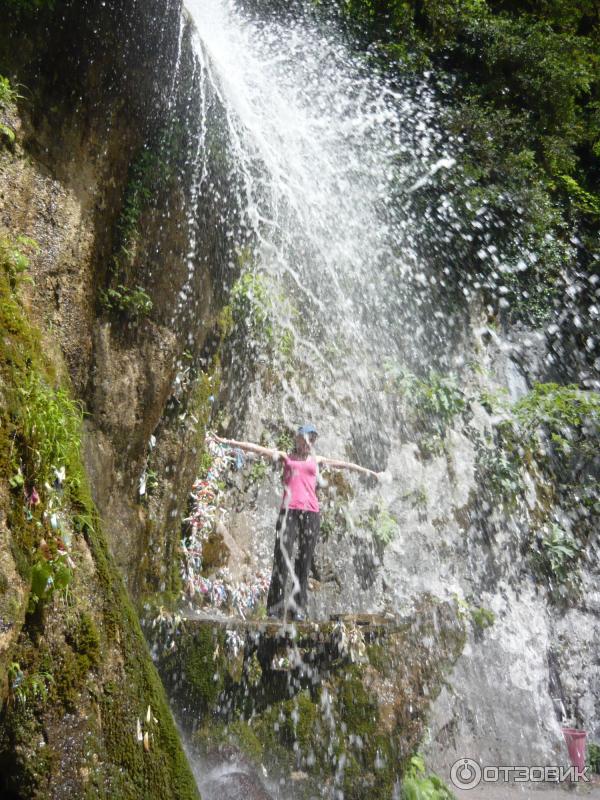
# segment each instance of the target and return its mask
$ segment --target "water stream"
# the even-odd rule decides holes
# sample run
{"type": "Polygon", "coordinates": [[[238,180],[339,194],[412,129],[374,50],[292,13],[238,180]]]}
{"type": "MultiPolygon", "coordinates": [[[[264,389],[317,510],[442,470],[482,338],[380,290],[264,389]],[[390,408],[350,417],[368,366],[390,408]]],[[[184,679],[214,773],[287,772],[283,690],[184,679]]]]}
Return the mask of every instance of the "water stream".
{"type": "MultiPolygon", "coordinates": [[[[324,542],[320,558],[337,573],[337,588],[322,588],[310,611],[324,619],[334,612],[399,612],[426,591],[449,598],[494,580],[515,558],[514,528],[507,524],[502,555],[487,574],[488,541],[468,551],[460,515],[470,515],[475,455],[472,444],[456,433],[450,448],[426,462],[407,439],[396,397],[388,389],[389,376],[406,368],[422,374],[441,364],[445,372],[464,373],[472,336],[468,309],[460,304],[471,292],[449,275],[455,240],[481,243],[478,258],[497,264],[500,283],[504,256],[493,243],[494,220],[483,206],[464,223],[451,195],[439,188],[446,182],[460,184],[456,156],[461,144],[440,127],[440,109],[428,83],[386,75],[368,55],[355,49],[333,17],[319,15],[310,4],[294,13],[257,16],[231,0],[186,0],[195,28],[196,80],[200,95],[190,231],[190,271],[208,208],[214,203],[226,246],[218,253],[225,270],[240,276],[229,299],[245,313],[227,355],[225,382],[218,401],[228,433],[248,440],[311,420],[319,428],[321,453],[349,458],[377,471],[389,470],[391,481],[375,486],[353,478],[346,504],[343,536],[324,542]],[[364,520],[374,507],[403,532],[385,548],[375,545],[364,520]]],[[[248,504],[233,487],[226,524],[247,554],[248,570],[270,571],[275,510],[279,492],[279,475],[261,476],[248,504]]],[[[196,765],[205,796],[215,799],[245,795],[246,766],[234,760],[196,765]]],[[[295,797],[293,787],[262,783],[250,769],[256,797],[295,797]]],[[[333,787],[327,797],[343,798],[345,756],[332,757],[333,787]]],[[[199,303],[184,286],[181,305],[199,303]]],[[[435,660],[435,636],[425,657],[426,664],[435,660]]],[[[531,599],[531,626],[540,611],[531,599]]],[[[527,646],[537,653],[536,630],[527,646]]],[[[514,386],[523,381],[511,366],[514,386]]],[[[526,249],[516,247],[521,259],[530,257],[526,249]]]]}

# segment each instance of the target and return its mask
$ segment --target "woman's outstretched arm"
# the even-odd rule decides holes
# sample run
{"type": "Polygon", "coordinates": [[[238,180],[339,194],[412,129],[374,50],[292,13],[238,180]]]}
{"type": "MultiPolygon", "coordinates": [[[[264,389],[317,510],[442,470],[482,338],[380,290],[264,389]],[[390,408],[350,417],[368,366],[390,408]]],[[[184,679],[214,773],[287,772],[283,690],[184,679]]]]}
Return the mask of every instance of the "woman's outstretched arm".
{"type": "Polygon", "coordinates": [[[379,478],[381,473],[378,473],[353,463],[318,456],[317,461],[320,465],[340,469],[346,469],[371,475],[375,477],[379,478]]]}
{"type": "Polygon", "coordinates": [[[207,433],[206,438],[210,440],[212,439],[218,443],[223,444],[249,452],[274,460],[280,459],[284,456],[283,452],[276,449],[264,447],[253,443],[243,442],[231,439],[220,437],[213,433],[207,433]]]}

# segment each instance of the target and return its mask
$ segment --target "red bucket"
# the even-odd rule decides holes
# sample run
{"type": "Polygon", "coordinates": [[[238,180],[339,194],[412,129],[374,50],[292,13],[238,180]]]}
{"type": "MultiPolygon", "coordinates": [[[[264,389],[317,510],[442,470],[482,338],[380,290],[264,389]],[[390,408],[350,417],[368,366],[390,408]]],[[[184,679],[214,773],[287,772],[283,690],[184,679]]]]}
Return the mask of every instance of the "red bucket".
{"type": "Polygon", "coordinates": [[[587,732],[565,727],[562,730],[567,746],[569,757],[572,765],[580,770],[585,769],[585,748],[587,732]]]}

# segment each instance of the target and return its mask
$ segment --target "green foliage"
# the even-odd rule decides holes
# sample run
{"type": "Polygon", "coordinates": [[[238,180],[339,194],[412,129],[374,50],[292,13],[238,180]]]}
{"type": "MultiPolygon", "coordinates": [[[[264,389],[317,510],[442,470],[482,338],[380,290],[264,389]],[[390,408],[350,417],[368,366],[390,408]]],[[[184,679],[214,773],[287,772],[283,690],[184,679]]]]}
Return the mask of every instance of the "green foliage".
{"type": "Polygon", "coordinates": [[[17,90],[12,86],[10,80],[6,77],[0,74],[0,108],[5,108],[15,103],[20,97],[17,90]]]}
{"type": "Polygon", "coordinates": [[[513,408],[513,414],[519,425],[521,434],[530,440],[535,436],[538,429],[543,428],[549,433],[552,445],[563,455],[575,450],[583,454],[593,455],[597,448],[597,438],[600,427],[600,394],[589,391],[582,391],[575,385],[560,385],[553,383],[537,383],[530,392],[518,401],[513,408]]]}
{"type": "Polygon", "coordinates": [[[482,607],[471,608],[471,618],[474,624],[479,628],[483,630],[493,625],[495,621],[495,613],[489,609],[482,607]]]}
{"type": "Polygon", "coordinates": [[[44,704],[47,701],[49,693],[49,688],[54,682],[51,674],[47,671],[39,672],[34,672],[28,675],[24,674],[18,662],[12,662],[8,668],[8,675],[10,692],[15,702],[24,706],[31,704],[38,703],[44,704]]]}
{"type": "Polygon", "coordinates": [[[395,539],[399,529],[396,518],[391,515],[387,509],[381,506],[374,507],[367,517],[363,518],[362,522],[371,533],[374,538],[383,548],[395,539]]]}
{"type": "Polygon", "coordinates": [[[204,450],[200,455],[200,459],[198,471],[198,477],[201,479],[206,479],[208,473],[212,466],[213,462],[213,458],[208,451],[204,450]]]}
{"type": "Polygon", "coordinates": [[[581,554],[581,549],[575,538],[570,534],[566,532],[558,525],[554,523],[544,528],[540,546],[537,555],[537,568],[554,583],[560,586],[567,585],[573,585],[578,581],[575,572],[578,559],[581,554]]]}
{"type": "MultiPolygon", "coordinates": [[[[69,710],[81,709],[81,694],[88,671],[101,661],[101,640],[116,657],[110,669],[112,682],[98,675],[93,691],[101,719],[101,761],[96,768],[114,796],[163,798],[172,794],[187,799],[198,798],[196,787],[183,753],[161,683],[149,657],[139,623],[120,576],[113,563],[89,491],[80,458],[81,407],[56,380],[56,367],[44,354],[41,333],[30,321],[6,269],[0,267],[0,481],[14,481],[6,513],[12,554],[22,578],[31,582],[31,601],[22,634],[12,659],[13,697],[18,690],[27,702],[5,703],[2,721],[3,734],[16,742],[15,748],[2,749],[0,770],[6,780],[31,796],[43,794],[58,769],[52,747],[36,748],[32,758],[32,743],[42,740],[48,719],[40,707],[48,695],[48,702],[61,702],[69,710]],[[49,500],[60,505],[60,515],[84,536],[93,564],[87,559],[82,576],[93,575],[91,587],[70,579],[71,566],[47,522],[49,500]],[[152,742],[150,757],[135,739],[135,716],[150,705],[160,724],[152,742]],[[69,593],[69,603],[55,604],[53,620],[38,611],[56,590],[69,593]],[[23,489],[36,485],[41,501],[33,512],[24,507],[23,489]],[[62,491],[47,489],[43,484],[55,482],[54,466],[67,467],[62,491]],[[101,621],[102,639],[87,608],[84,598],[91,600],[101,621]],[[49,622],[49,636],[44,629],[49,622]]],[[[84,734],[100,732],[99,726],[92,721],[84,734]]],[[[55,719],[58,710],[54,705],[50,712],[55,719]]],[[[78,568],[78,550],[72,554],[78,568]]]]}
{"type": "Polygon", "coordinates": [[[340,5],[343,14],[356,25],[363,42],[390,68],[405,74],[433,68],[430,80],[447,102],[441,122],[459,142],[456,169],[438,176],[435,184],[407,199],[424,223],[416,243],[440,271],[449,267],[460,288],[472,283],[493,306],[504,308],[509,321],[520,320],[534,327],[546,322],[563,288],[563,277],[578,257],[587,272],[589,261],[600,254],[600,38],[596,6],[590,2],[488,2],[475,0],[345,0],[340,5]],[[444,225],[445,239],[436,238],[438,202],[441,196],[452,204],[458,225],[444,225]],[[482,212],[493,231],[498,262],[482,255],[486,239],[478,234],[476,216],[482,212]],[[586,247],[572,252],[569,245],[575,228],[586,247]]]}
{"type": "MultiPolygon", "coordinates": [[[[0,75],[0,110],[9,108],[14,105],[17,99],[21,97],[15,88],[11,85],[10,81],[7,77],[0,75]]],[[[16,137],[14,130],[4,122],[0,120],[0,134],[10,146],[14,144],[16,137]]],[[[0,251],[0,259],[2,259],[2,254],[0,251]]],[[[3,246],[0,243],[0,248],[3,246]]]]}
{"type": "Polygon", "coordinates": [[[31,280],[25,276],[30,264],[30,256],[39,250],[39,246],[35,240],[25,236],[18,236],[12,239],[4,237],[0,237],[0,265],[7,275],[11,289],[16,290],[20,282],[24,280],[31,280]]]}
{"type": "Polygon", "coordinates": [[[281,451],[286,453],[291,451],[294,445],[295,439],[294,432],[288,429],[281,432],[278,436],[276,443],[276,448],[281,451]]]}
{"type": "Polygon", "coordinates": [[[455,800],[455,796],[437,775],[433,774],[427,774],[424,761],[422,757],[418,755],[414,755],[410,760],[402,780],[402,800],[455,800]]]}
{"type": "Polygon", "coordinates": [[[273,340],[273,322],[270,296],[266,280],[261,274],[248,270],[241,275],[231,289],[230,303],[234,326],[239,326],[258,344],[271,344],[273,340]]]}
{"type": "Polygon", "coordinates": [[[249,479],[252,483],[260,483],[264,479],[267,474],[268,469],[266,462],[262,459],[258,458],[254,462],[250,470],[248,475],[249,479]]]}
{"type": "Polygon", "coordinates": [[[57,555],[52,558],[39,557],[32,567],[31,572],[31,590],[29,600],[29,612],[33,614],[38,604],[50,601],[55,591],[66,592],[74,576],[65,555],[57,555]]]}
{"type": "Polygon", "coordinates": [[[142,217],[145,211],[158,203],[162,194],[167,190],[177,175],[178,164],[184,149],[185,132],[179,120],[173,119],[163,127],[153,139],[142,147],[130,165],[128,180],[125,190],[122,208],[116,226],[116,242],[109,268],[109,280],[112,285],[100,293],[100,303],[108,311],[119,312],[138,319],[149,315],[153,307],[152,299],[140,285],[134,285],[134,269],[141,239],[142,217]]]}
{"type": "Polygon", "coordinates": [[[452,375],[443,375],[431,369],[427,378],[421,378],[406,370],[387,364],[386,374],[388,385],[392,390],[398,391],[410,403],[417,420],[423,428],[431,430],[440,437],[444,438],[447,430],[453,423],[457,416],[461,415],[468,409],[468,401],[463,391],[459,388],[456,377],[452,375]]]}
{"type": "Polygon", "coordinates": [[[175,177],[177,160],[183,147],[183,131],[179,120],[173,120],[160,130],[154,141],[142,147],[130,166],[128,183],[125,192],[122,210],[117,223],[118,245],[113,261],[113,272],[128,278],[135,259],[136,249],[140,241],[141,231],[140,225],[143,212],[157,201],[159,195],[175,177]]]}
{"type": "Polygon", "coordinates": [[[429,502],[429,497],[426,489],[423,485],[410,493],[407,497],[412,502],[413,506],[421,510],[426,510],[429,502]]]}
{"type": "Polygon", "coordinates": [[[518,460],[514,458],[514,454],[506,450],[502,445],[486,442],[474,431],[473,436],[476,450],[475,473],[479,486],[504,502],[512,506],[523,489],[523,481],[521,475],[520,464],[518,460]]]}
{"type": "Polygon", "coordinates": [[[80,403],[72,400],[68,392],[61,388],[53,389],[36,371],[31,371],[24,378],[17,390],[19,425],[24,438],[31,465],[31,476],[40,485],[54,482],[54,470],[66,467],[66,478],[68,484],[77,480],[83,415],[80,403]]]}
{"type": "Polygon", "coordinates": [[[568,175],[559,175],[559,179],[573,204],[580,213],[596,218],[600,217],[600,196],[597,194],[593,194],[585,190],[575,179],[568,175]]]}
{"type": "Polygon", "coordinates": [[[279,341],[278,348],[281,355],[288,359],[292,357],[294,350],[295,341],[293,331],[287,328],[282,331],[279,341]]]}
{"type": "Polygon", "coordinates": [[[152,300],[142,287],[138,286],[133,288],[129,288],[123,285],[118,285],[116,289],[109,288],[101,294],[101,303],[105,309],[125,313],[137,318],[148,316],[153,308],[152,300]]]}
{"type": "Polygon", "coordinates": [[[587,764],[590,768],[590,771],[595,774],[600,774],[600,745],[594,742],[590,742],[587,747],[587,764]]]}

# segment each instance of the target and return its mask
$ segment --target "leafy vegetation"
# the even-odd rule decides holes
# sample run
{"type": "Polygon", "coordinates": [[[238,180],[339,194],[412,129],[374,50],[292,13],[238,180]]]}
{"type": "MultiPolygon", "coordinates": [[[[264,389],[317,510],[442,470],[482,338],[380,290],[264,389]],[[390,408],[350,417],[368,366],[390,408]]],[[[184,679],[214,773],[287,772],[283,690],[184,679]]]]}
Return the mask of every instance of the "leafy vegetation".
{"type": "Polygon", "coordinates": [[[67,482],[74,480],[75,465],[79,463],[81,427],[83,416],[81,406],[78,402],[72,400],[67,392],[62,388],[52,389],[38,373],[30,372],[18,389],[19,413],[19,423],[28,453],[27,463],[31,471],[28,477],[42,486],[46,483],[53,483],[55,479],[55,471],[67,466],[66,477],[67,482]]]}
{"type": "Polygon", "coordinates": [[[265,278],[259,273],[248,270],[243,272],[232,288],[230,300],[233,322],[234,326],[240,327],[247,332],[253,343],[271,344],[273,339],[273,324],[270,295],[265,278]]]}
{"type": "Polygon", "coordinates": [[[590,771],[595,774],[600,774],[600,745],[594,742],[590,742],[587,747],[587,763],[590,767],[590,771]]]}
{"type": "Polygon", "coordinates": [[[552,445],[563,454],[576,451],[582,454],[592,455],[597,449],[597,437],[600,432],[600,394],[581,390],[576,385],[560,385],[553,383],[537,383],[530,392],[515,404],[513,412],[523,435],[530,440],[535,436],[538,429],[543,428],[548,432],[552,445]]]}
{"type": "Polygon", "coordinates": [[[378,544],[384,547],[394,540],[399,530],[396,518],[391,515],[387,509],[381,506],[377,506],[371,510],[368,516],[362,519],[362,523],[371,533],[378,544]]]}
{"type": "Polygon", "coordinates": [[[30,256],[39,250],[39,246],[35,240],[25,236],[19,236],[15,238],[9,238],[4,236],[0,238],[0,262],[7,275],[11,289],[15,290],[20,282],[32,280],[26,274],[30,264],[30,256]]]}
{"type": "MultiPolygon", "coordinates": [[[[8,78],[0,74],[0,112],[10,110],[21,96],[12,84],[8,78]]],[[[4,140],[9,146],[13,145],[16,139],[16,134],[12,127],[4,120],[0,118],[0,141],[4,140]]]]}
{"type": "Polygon", "coordinates": [[[471,608],[471,618],[473,622],[479,629],[483,630],[492,626],[495,622],[495,613],[489,609],[482,607],[471,608]]]}
{"type": "Polygon", "coordinates": [[[436,774],[427,774],[424,761],[422,757],[414,754],[411,758],[402,780],[402,800],[454,800],[454,795],[450,790],[436,774]]]}
{"type": "Polygon", "coordinates": [[[9,688],[11,696],[15,702],[25,706],[30,703],[40,702],[45,703],[48,697],[50,685],[54,682],[53,676],[47,671],[34,673],[29,675],[25,675],[18,662],[12,662],[9,666],[8,670],[9,688]]]}
{"type": "Polygon", "coordinates": [[[442,271],[449,266],[459,282],[487,293],[490,304],[505,310],[508,316],[536,325],[545,321],[564,288],[564,272],[570,270],[576,257],[584,274],[600,256],[600,25],[596,5],[590,0],[528,0],[524,3],[502,0],[346,0],[338,6],[372,54],[400,77],[432,69],[430,79],[440,96],[448,101],[442,123],[459,146],[454,148],[459,167],[450,174],[440,173],[438,184],[406,198],[427,221],[416,247],[442,271]],[[448,238],[437,236],[439,199],[442,195],[451,200],[455,216],[443,226],[448,238]],[[494,251],[490,253],[480,220],[493,235],[494,251]],[[576,229],[581,245],[574,252],[570,239],[576,229]]]}
{"type": "MultiPolygon", "coordinates": [[[[58,366],[45,356],[40,331],[30,323],[15,280],[26,268],[15,272],[15,261],[23,267],[26,253],[14,254],[18,241],[3,249],[0,264],[0,437],[0,479],[11,488],[1,510],[9,533],[10,549],[23,586],[28,587],[20,603],[16,591],[11,621],[21,633],[0,662],[2,682],[7,675],[8,700],[1,709],[0,770],[4,786],[10,791],[38,795],[57,778],[59,734],[52,733],[47,741],[48,714],[60,720],[60,708],[80,712],[86,684],[93,687],[98,719],[84,731],[95,751],[101,754],[97,768],[112,795],[122,797],[165,797],[171,792],[188,799],[198,795],[182,751],[163,690],[149,658],[136,615],[108,551],[85,478],[80,455],[82,409],[70,396],[65,380],[57,377],[58,366]],[[150,704],[161,725],[151,743],[154,758],[150,758],[132,735],[132,709],[144,709],[150,704]],[[116,656],[109,679],[90,676],[107,650],[116,656]],[[71,536],[83,536],[90,557],[81,560],[77,547],[68,552],[71,536]],[[48,742],[39,756],[35,742],[48,742]],[[92,575],[92,587],[80,579],[92,575]],[[54,610],[49,625],[47,609],[54,610]],[[103,622],[97,628],[94,615],[103,622]]],[[[5,623],[8,606],[1,609],[5,623]]]]}
{"type": "Polygon", "coordinates": [[[581,548],[574,536],[566,532],[556,522],[545,526],[538,537],[537,550],[535,554],[535,562],[538,572],[549,580],[551,587],[555,592],[564,589],[574,591],[578,590],[579,576],[577,570],[578,561],[581,554],[581,548]]]}
{"type": "Polygon", "coordinates": [[[514,453],[506,450],[502,444],[486,441],[474,430],[471,434],[474,441],[476,450],[475,471],[476,478],[479,485],[494,496],[500,498],[510,506],[515,503],[517,496],[523,491],[523,482],[520,470],[520,461],[514,457],[514,453]]]}
{"type": "Polygon", "coordinates": [[[119,285],[115,288],[109,288],[101,294],[101,302],[104,308],[108,310],[118,311],[137,318],[148,316],[153,308],[152,300],[142,287],[138,286],[133,288],[129,288],[123,285],[119,285]]]}
{"type": "Polygon", "coordinates": [[[469,400],[458,384],[455,375],[444,375],[431,369],[427,377],[419,377],[410,371],[388,364],[386,370],[388,390],[397,391],[407,402],[408,410],[421,434],[420,444],[430,453],[439,452],[447,432],[458,417],[463,415],[469,409],[469,400]]]}
{"type": "Polygon", "coordinates": [[[16,102],[19,96],[17,90],[12,86],[10,81],[7,77],[0,75],[0,108],[5,108],[16,102]]]}
{"type": "Polygon", "coordinates": [[[265,477],[267,475],[268,469],[266,462],[262,458],[257,458],[252,465],[248,475],[249,479],[253,483],[260,483],[265,477]]]}
{"type": "Polygon", "coordinates": [[[142,235],[142,217],[145,212],[160,202],[160,198],[178,175],[179,163],[185,150],[185,134],[179,120],[173,119],[162,127],[149,143],[143,145],[131,163],[121,211],[116,226],[116,245],[109,267],[109,279],[113,284],[101,293],[100,300],[103,307],[108,311],[124,312],[134,317],[148,316],[152,309],[152,300],[141,286],[133,286],[135,266],[142,235]]]}
{"type": "Polygon", "coordinates": [[[281,451],[286,452],[286,453],[291,451],[294,445],[295,437],[293,431],[289,430],[284,430],[278,435],[276,442],[276,448],[281,451]]]}

